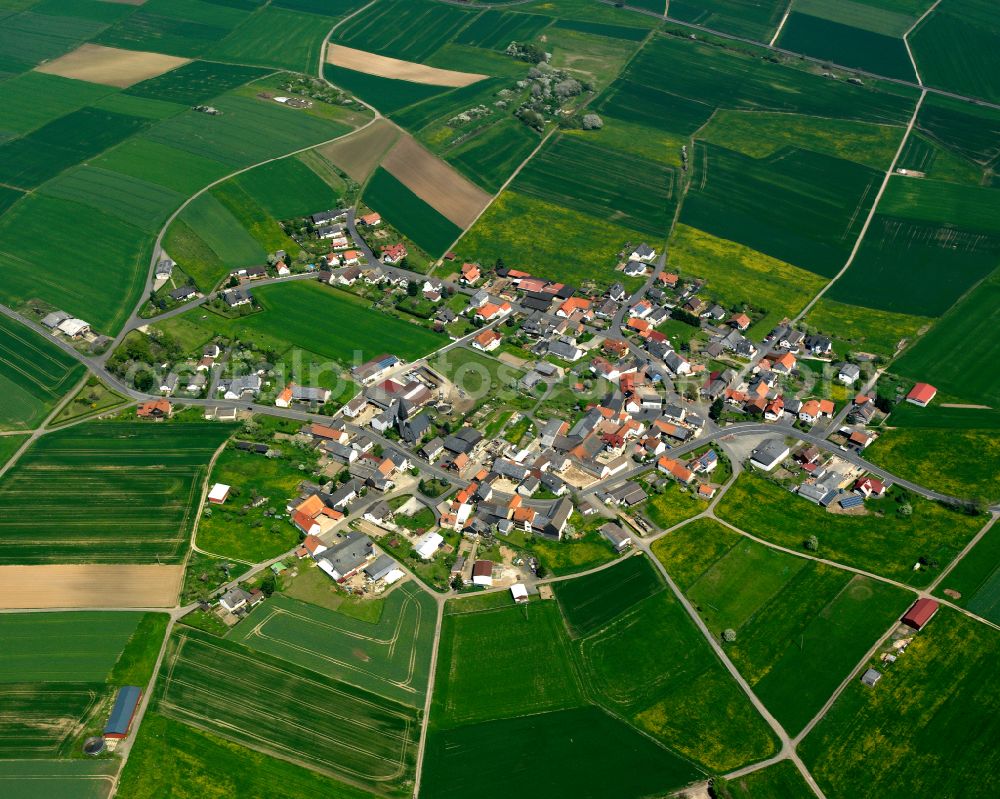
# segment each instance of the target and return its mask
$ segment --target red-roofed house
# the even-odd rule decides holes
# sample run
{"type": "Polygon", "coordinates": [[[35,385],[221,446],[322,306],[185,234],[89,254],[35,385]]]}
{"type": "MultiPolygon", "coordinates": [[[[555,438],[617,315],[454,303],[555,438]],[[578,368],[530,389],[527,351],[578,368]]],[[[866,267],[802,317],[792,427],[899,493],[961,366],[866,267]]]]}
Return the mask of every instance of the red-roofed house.
{"type": "Polygon", "coordinates": [[[886,489],[885,485],[879,479],[869,476],[857,479],[854,485],[854,491],[862,495],[866,498],[880,498],[884,496],[886,489]]]}
{"type": "Polygon", "coordinates": [[[729,321],[730,325],[741,331],[745,331],[750,325],[752,321],[750,317],[743,313],[739,313],[731,317],[729,321]]]}
{"type": "Polygon", "coordinates": [[[921,598],[916,601],[902,618],[901,621],[915,630],[920,631],[933,617],[939,609],[939,603],[932,599],[928,598],[921,598]]]}
{"type": "Polygon", "coordinates": [[[917,383],[906,396],[906,401],[917,405],[921,407],[926,407],[934,397],[936,395],[937,389],[929,384],[925,383],[917,383]]]}
{"type": "Polygon", "coordinates": [[[577,311],[588,312],[591,306],[590,300],[576,297],[572,297],[565,300],[556,311],[556,316],[563,318],[568,318],[577,311]]]}
{"type": "Polygon", "coordinates": [[[500,318],[510,312],[511,308],[510,303],[504,302],[499,305],[489,302],[487,302],[476,311],[475,318],[487,322],[500,318]]]}
{"type": "Polygon", "coordinates": [[[658,470],[673,477],[678,481],[684,484],[690,484],[695,478],[694,473],[682,464],[675,460],[662,455],[657,463],[658,470]]]}
{"type": "Polygon", "coordinates": [[[161,420],[170,417],[172,413],[172,405],[166,398],[151,400],[141,403],[137,409],[137,417],[144,419],[161,420]]]}
{"type": "Polygon", "coordinates": [[[382,223],[381,216],[377,213],[374,212],[361,216],[358,220],[362,225],[372,227],[377,226],[382,223]]]}
{"type": "Polygon", "coordinates": [[[497,348],[502,340],[502,336],[491,329],[486,329],[473,338],[472,346],[485,352],[489,352],[497,348]]]}
{"type": "Polygon", "coordinates": [[[461,269],[461,282],[468,284],[473,284],[481,278],[481,271],[479,265],[474,263],[464,263],[461,269]]]}
{"type": "Polygon", "coordinates": [[[389,264],[394,264],[398,263],[407,257],[408,253],[404,244],[400,243],[387,245],[382,248],[382,262],[389,264]]]}

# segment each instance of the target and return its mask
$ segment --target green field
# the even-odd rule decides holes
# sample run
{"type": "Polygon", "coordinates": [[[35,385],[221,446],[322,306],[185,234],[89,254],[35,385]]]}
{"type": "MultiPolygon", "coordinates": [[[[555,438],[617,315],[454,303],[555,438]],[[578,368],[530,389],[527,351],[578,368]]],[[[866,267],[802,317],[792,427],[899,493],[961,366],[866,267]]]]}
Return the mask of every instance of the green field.
{"type": "Polygon", "coordinates": [[[909,41],[924,83],[961,94],[979,97],[994,102],[1000,101],[1000,61],[995,44],[1000,31],[1000,16],[994,3],[989,0],[945,0],[910,34],[909,41]]]}
{"type": "Polygon", "coordinates": [[[784,760],[766,768],[751,773],[747,775],[729,780],[717,779],[713,780],[713,788],[719,799],[812,799],[815,795],[812,789],[806,782],[794,764],[789,760],[784,760]]]}
{"type": "Polygon", "coordinates": [[[435,618],[435,606],[431,597],[411,581],[391,592],[385,601],[380,619],[375,622],[362,621],[332,610],[281,597],[275,597],[253,612],[246,623],[235,628],[232,639],[258,650],[284,659],[332,678],[339,679],[409,705],[422,707],[427,683],[435,618]]]}
{"type": "Polygon", "coordinates": [[[1000,235],[983,233],[941,222],[918,222],[879,213],[874,217],[851,267],[831,288],[826,296],[835,301],[865,305],[895,313],[933,317],[945,313],[969,288],[995,270],[1000,259],[1000,235]],[[947,274],[948,280],[938,279],[943,274],[947,274]]]}
{"type": "Polygon", "coordinates": [[[888,35],[793,10],[786,22],[777,44],[784,49],[832,62],[843,66],[861,69],[878,75],[905,80],[914,80],[913,67],[901,36],[888,35]]]}
{"type": "Polygon", "coordinates": [[[756,159],[768,158],[787,148],[800,148],[882,170],[887,169],[898,147],[903,130],[897,126],[835,119],[819,118],[797,114],[724,110],[716,113],[711,120],[698,134],[698,139],[742,153],[756,159]]]}
{"type": "Polygon", "coordinates": [[[30,429],[43,420],[53,407],[82,376],[83,367],[77,360],[29,328],[5,316],[0,317],[0,393],[4,398],[0,415],[0,429],[10,430],[30,429]]]}
{"type": "MultiPolygon", "coordinates": [[[[225,269],[263,264],[268,252],[219,199],[214,190],[200,196],[188,205],[177,218],[176,222],[183,223],[216,257],[225,269]]],[[[213,279],[197,279],[207,267],[202,261],[187,263],[171,251],[172,256],[181,267],[195,275],[197,283],[211,286],[225,275],[216,273],[213,279]]]]}
{"type": "Polygon", "coordinates": [[[943,180],[969,184],[978,184],[984,178],[984,168],[914,130],[908,138],[904,149],[897,162],[897,169],[904,169],[922,172],[931,180],[943,180]]]}
{"type": "Polygon", "coordinates": [[[186,551],[190,529],[200,498],[208,461],[216,447],[231,433],[231,428],[220,424],[191,423],[91,422],[59,430],[40,437],[0,481],[0,563],[19,564],[100,562],[105,563],[138,563],[177,562],[186,551]],[[35,521],[40,512],[49,522],[42,530],[35,521]]]}
{"type": "Polygon", "coordinates": [[[191,106],[207,101],[243,84],[263,76],[266,70],[245,66],[233,65],[204,61],[193,61],[178,68],[131,86],[125,94],[156,99],[191,106]]]}
{"type": "MultiPolygon", "coordinates": [[[[499,258],[512,268],[521,268],[551,280],[560,280],[576,285],[589,280],[603,287],[614,283],[620,274],[614,270],[618,253],[627,242],[638,243],[649,237],[609,221],[603,221],[570,209],[507,189],[489,206],[473,227],[469,229],[455,248],[459,258],[491,264],[499,258]]],[[[652,238],[648,243],[654,247],[661,243],[652,238]]]]}
{"type": "Polygon", "coordinates": [[[1000,625],[1000,532],[992,528],[955,567],[942,582],[936,592],[963,607],[1000,625]],[[946,589],[961,594],[957,598],[952,594],[945,594],[946,589]]]}
{"type": "Polygon", "coordinates": [[[808,314],[805,320],[819,332],[847,343],[852,351],[860,351],[874,353],[889,357],[895,354],[899,343],[905,338],[911,345],[919,332],[927,330],[934,321],[930,318],[869,308],[859,305],[834,301],[824,295],[808,314]]]}
{"type": "MultiPolygon", "coordinates": [[[[745,2],[741,0],[673,0],[670,4],[670,16],[676,19],[703,25],[709,28],[764,41],[768,40],[780,21],[785,5],[777,0],[762,0],[758,2],[745,2]]],[[[652,9],[658,13],[662,13],[663,9],[657,0],[642,0],[628,4],[652,9]]]]}
{"type": "Polygon", "coordinates": [[[0,669],[0,684],[21,683],[27,679],[35,683],[66,683],[71,682],[102,683],[108,678],[120,655],[144,617],[142,612],[113,612],[80,611],[74,612],[18,613],[0,614],[0,636],[3,640],[5,653],[0,669]]]}
{"type": "Polygon", "coordinates": [[[976,164],[981,169],[996,161],[1000,153],[1000,114],[994,109],[974,105],[955,99],[929,94],[919,112],[916,127],[931,140],[952,152],[976,164]]]}
{"type": "Polygon", "coordinates": [[[416,710],[356,687],[321,677],[316,673],[199,631],[186,629],[172,638],[157,686],[157,712],[266,753],[289,758],[322,772],[376,788],[385,795],[402,795],[410,790],[419,728],[416,710]]]}
{"type": "Polygon", "coordinates": [[[462,230],[419,197],[383,168],[379,167],[375,170],[364,190],[364,202],[384,217],[386,221],[434,258],[440,257],[461,234],[462,230]]]}
{"type": "Polygon", "coordinates": [[[300,13],[267,6],[251,16],[223,40],[211,52],[212,57],[244,64],[250,63],[310,73],[314,71],[318,62],[322,45],[333,23],[331,17],[300,13]]]}
{"type": "MultiPolygon", "coordinates": [[[[21,13],[6,14],[0,34],[0,64],[7,73],[22,72],[44,61],[53,59],[73,49],[83,41],[100,32],[106,23],[96,20],[25,10],[21,13]]],[[[26,3],[15,3],[9,8],[12,13],[32,4],[26,3]]]]}
{"type": "Polygon", "coordinates": [[[573,580],[555,582],[553,586],[558,602],[572,634],[577,637],[587,635],[603,627],[641,601],[662,589],[662,582],[646,558],[638,555],[623,560],[620,564],[573,580]]]}
{"type": "Polygon", "coordinates": [[[481,610],[454,599],[446,606],[438,653],[438,666],[430,720],[436,729],[576,707],[584,704],[581,686],[558,606],[555,602],[539,602],[521,606],[481,610]]]}
{"type": "Polygon", "coordinates": [[[712,632],[719,637],[724,629],[736,630],[736,641],[726,645],[727,653],[763,701],[791,735],[801,730],[862,656],[913,600],[907,592],[836,568],[797,558],[751,541],[714,522],[697,527],[686,526],[657,541],[656,554],[672,576],[676,567],[685,579],[677,580],[712,632]]]}
{"type": "Polygon", "coordinates": [[[814,273],[771,257],[739,243],[714,236],[685,224],[677,224],[674,229],[668,249],[668,265],[680,274],[701,277],[707,281],[706,292],[727,307],[748,306],[764,312],[766,319],[759,324],[761,329],[770,329],[767,319],[776,324],[784,317],[792,318],[822,289],[826,281],[814,273]]]}
{"type": "Polygon", "coordinates": [[[302,348],[323,358],[335,360],[348,366],[360,363],[383,352],[391,352],[407,360],[415,360],[448,342],[426,328],[373,309],[362,298],[324,286],[315,281],[294,281],[255,288],[251,291],[264,308],[262,312],[235,319],[211,316],[205,321],[197,310],[161,323],[160,328],[169,332],[179,321],[190,324],[203,331],[203,343],[207,343],[214,335],[222,335],[274,349],[280,354],[292,347],[302,348]]]}
{"type": "Polygon", "coordinates": [[[665,131],[687,137],[693,134],[707,122],[712,115],[713,107],[701,101],[678,95],[659,87],[656,80],[642,73],[618,79],[595,103],[595,109],[604,115],[640,124],[650,129],[665,131]],[[644,78],[652,81],[652,84],[640,82],[644,78]]]}
{"type": "Polygon", "coordinates": [[[718,237],[738,242],[784,262],[830,277],[843,266],[859,233],[881,182],[882,175],[869,167],[809,151],[787,150],[769,158],[758,160],[718,146],[699,143],[694,149],[692,184],[681,213],[681,221],[718,237]]]}
{"type": "Polygon", "coordinates": [[[458,44],[503,51],[512,41],[531,42],[553,21],[549,18],[533,14],[525,14],[504,10],[486,10],[476,17],[474,21],[462,29],[455,37],[453,41],[458,44]]]}
{"type": "Polygon", "coordinates": [[[96,799],[107,799],[113,787],[117,764],[111,759],[77,760],[22,760],[0,761],[0,788],[7,799],[96,799]]]}
{"type": "Polygon", "coordinates": [[[631,228],[654,238],[663,237],[668,231],[676,202],[674,171],[651,160],[602,147],[578,136],[551,138],[519,174],[511,187],[516,192],[592,216],[597,220],[605,220],[631,228]]]}
{"type": "MultiPolygon", "coordinates": [[[[116,90],[110,87],[37,72],[26,72],[1,83],[4,106],[3,130],[5,135],[24,134],[49,122],[93,103],[116,90]],[[39,103],[39,96],[45,96],[45,103],[39,103]]],[[[10,20],[4,20],[5,27],[10,20]]]]}
{"type": "Polygon", "coordinates": [[[914,571],[912,567],[922,557],[946,565],[982,525],[983,520],[915,496],[908,497],[913,513],[908,517],[899,514],[891,492],[886,498],[870,503],[870,513],[864,517],[831,514],[804,499],[794,496],[766,479],[753,474],[743,474],[728,490],[717,507],[718,516],[745,531],[771,542],[802,551],[809,536],[817,533],[820,543],[819,556],[918,586],[927,584],[934,575],[933,570],[914,571]],[[881,518],[874,512],[876,508],[885,512],[881,518]]]}
{"type": "Polygon", "coordinates": [[[28,196],[0,218],[0,273],[4,274],[0,287],[0,301],[15,306],[28,299],[38,298],[88,321],[96,331],[115,333],[138,300],[148,271],[152,239],[137,228],[87,204],[64,201],[35,193],[28,196]],[[52,225],[53,219],[73,219],[73,225],[52,225]],[[86,231],[87,247],[80,247],[82,231],[86,231]],[[46,263],[45,270],[38,270],[37,263],[46,263]]]}
{"type": "Polygon", "coordinates": [[[0,436],[0,467],[4,466],[17,451],[28,439],[30,434],[17,434],[0,436]]]}
{"type": "Polygon", "coordinates": [[[548,799],[554,796],[609,797],[632,799],[663,795],[700,777],[697,768],[599,709],[593,706],[469,725],[449,730],[432,730],[428,736],[421,794],[436,799],[456,799],[474,794],[483,799],[504,799],[514,792],[523,799],[548,799]]]}
{"type": "Polygon", "coordinates": [[[151,141],[144,137],[137,137],[127,141],[91,162],[92,166],[118,172],[172,189],[187,197],[226,174],[231,168],[218,161],[201,157],[177,148],[151,141]]]}
{"type": "Polygon", "coordinates": [[[423,62],[473,19],[473,15],[462,9],[427,0],[387,0],[372,6],[339,27],[332,38],[337,43],[405,60],[423,62]]]}
{"type": "MultiPolygon", "coordinates": [[[[333,799],[371,799],[375,794],[330,779],[319,773],[281,759],[269,756],[150,711],[144,718],[120,781],[119,795],[131,799],[161,799],[166,785],[171,799],[230,799],[234,796],[266,796],[279,785],[282,799],[312,799],[317,796],[333,799]]],[[[67,797],[65,799],[91,799],[87,797],[67,797]]],[[[24,799],[48,799],[41,796],[24,799]]]]}
{"type": "Polygon", "coordinates": [[[0,758],[53,758],[67,755],[82,726],[92,716],[104,698],[104,685],[76,683],[17,683],[0,685],[0,702],[5,710],[0,721],[0,758]]]}
{"type": "Polygon", "coordinates": [[[927,335],[893,365],[893,372],[920,380],[929,380],[942,391],[968,402],[1000,406],[1000,376],[995,369],[982,367],[993,357],[992,332],[1000,320],[1000,279],[993,275],[949,310],[927,335]]]}
{"type": "Polygon", "coordinates": [[[716,657],[671,591],[665,589],[643,600],[607,626],[578,642],[578,651],[586,681],[595,700],[619,714],[670,749],[710,772],[722,772],[768,757],[776,751],[776,742],[768,727],[716,657]]]}
{"type": "Polygon", "coordinates": [[[538,135],[517,119],[509,118],[490,126],[484,131],[475,135],[444,155],[445,159],[474,182],[490,192],[497,192],[505,181],[540,142],[538,135]]]}
{"type": "Polygon", "coordinates": [[[96,41],[101,44],[129,49],[149,50],[187,57],[196,57],[210,50],[247,17],[249,8],[233,3],[213,3],[194,0],[159,0],[145,5],[98,36],[96,41]]]}
{"type": "MultiPolygon", "coordinates": [[[[993,680],[1000,644],[997,632],[947,609],[942,609],[895,663],[886,669],[883,677],[874,690],[853,679],[825,717],[799,748],[804,762],[827,795],[856,796],[882,794],[890,790],[908,796],[960,795],[972,799],[995,796],[1000,789],[997,750],[994,743],[1000,733],[1000,704],[993,680]]],[[[876,660],[872,666],[884,669],[876,660]]]]}
{"type": "Polygon", "coordinates": [[[262,165],[240,175],[235,180],[263,209],[275,219],[280,220],[306,215],[338,206],[339,197],[318,175],[298,158],[286,158],[262,165]]]}
{"type": "Polygon", "coordinates": [[[446,91],[446,88],[402,80],[381,77],[325,63],[322,74],[330,82],[378,108],[381,113],[388,114],[446,91]]]}

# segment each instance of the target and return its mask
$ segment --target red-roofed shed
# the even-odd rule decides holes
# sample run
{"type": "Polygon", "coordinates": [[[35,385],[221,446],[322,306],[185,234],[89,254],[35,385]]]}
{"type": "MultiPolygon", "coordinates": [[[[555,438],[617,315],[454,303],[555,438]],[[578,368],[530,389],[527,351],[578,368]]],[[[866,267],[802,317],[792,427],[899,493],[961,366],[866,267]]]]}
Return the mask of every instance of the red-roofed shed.
{"type": "Polygon", "coordinates": [[[907,612],[901,619],[903,623],[918,631],[924,627],[936,613],[939,608],[939,603],[933,599],[927,598],[921,598],[915,602],[907,612]]]}

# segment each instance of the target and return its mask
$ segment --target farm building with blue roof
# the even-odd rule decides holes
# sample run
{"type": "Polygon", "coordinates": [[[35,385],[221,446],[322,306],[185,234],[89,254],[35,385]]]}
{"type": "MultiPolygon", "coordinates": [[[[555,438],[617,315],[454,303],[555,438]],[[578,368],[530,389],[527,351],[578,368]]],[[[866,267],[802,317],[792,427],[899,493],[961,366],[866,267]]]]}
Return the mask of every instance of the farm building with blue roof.
{"type": "Polygon", "coordinates": [[[124,686],[118,690],[115,702],[104,731],[104,738],[121,739],[127,737],[130,727],[142,694],[141,688],[134,686],[124,686]]]}

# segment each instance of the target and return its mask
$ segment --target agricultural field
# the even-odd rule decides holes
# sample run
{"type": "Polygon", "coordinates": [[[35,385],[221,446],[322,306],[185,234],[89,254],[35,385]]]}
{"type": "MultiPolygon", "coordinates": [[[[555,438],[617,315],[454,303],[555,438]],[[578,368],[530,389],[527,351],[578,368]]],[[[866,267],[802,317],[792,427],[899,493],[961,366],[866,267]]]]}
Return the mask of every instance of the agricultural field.
{"type": "Polygon", "coordinates": [[[171,189],[187,197],[231,171],[229,166],[218,161],[204,158],[170,146],[151,141],[143,136],[129,140],[90,162],[90,166],[117,172],[171,189]]]}
{"type": "Polygon", "coordinates": [[[323,76],[331,83],[374,105],[384,114],[388,114],[447,91],[445,87],[417,83],[409,81],[373,75],[327,63],[323,67],[323,76]]]}
{"type": "MultiPolygon", "coordinates": [[[[740,0],[671,0],[669,11],[671,17],[683,21],[698,24],[713,29],[757,40],[768,41],[780,22],[786,4],[777,0],[763,0],[759,2],[747,3],[740,0]]],[[[663,13],[658,0],[643,0],[631,4],[663,13]]]]}
{"type": "MultiPolygon", "coordinates": [[[[274,597],[251,614],[246,622],[235,629],[231,638],[252,648],[409,705],[422,707],[428,678],[436,608],[431,597],[414,583],[409,582],[392,591],[384,601],[380,618],[374,621],[359,620],[336,611],[281,597],[274,597]]],[[[330,580],[326,574],[320,574],[321,579],[330,580]]]]}
{"type": "Polygon", "coordinates": [[[613,796],[623,799],[659,796],[697,779],[701,775],[693,765],[598,708],[592,706],[467,725],[454,729],[429,731],[422,782],[422,794],[437,799],[457,799],[473,793],[483,799],[504,799],[516,785],[517,795],[525,799],[546,799],[553,796],[613,796]]]}
{"type": "MultiPolygon", "coordinates": [[[[113,92],[113,88],[32,71],[5,80],[3,84],[4,112],[3,132],[5,137],[15,134],[24,134],[58,118],[92,104],[113,92]],[[37,102],[40,95],[45,97],[45,103],[37,102]]],[[[5,27],[10,21],[5,20],[5,27]]]]}
{"type": "Polygon", "coordinates": [[[265,794],[280,784],[282,795],[288,799],[310,799],[319,795],[331,799],[371,799],[376,795],[285,760],[270,756],[155,712],[148,712],[144,718],[119,783],[119,795],[137,799],[160,799],[165,784],[169,786],[172,799],[230,799],[235,795],[250,796],[265,794]]]}
{"type": "Polygon", "coordinates": [[[558,606],[555,602],[534,602],[527,605],[480,609],[464,600],[453,600],[446,605],[438,654],[438,665],[430,722],[436,728],[447,728],[517,716],[578,707],[586,703],[558,606]]]}
{"type": "Polygon", "coordinates": [[[944,607],[895,662],[885,669],[876,661],[871,665],[885,672],[874,690],[853,679],[821,722],[798,748],[807,767],[828,795],[873,795],[892,790],[911,796],[962,795],[972,799],[994,796],[1000,788],[997,775],[997,739],[1000,702],[992,679],[1000,646],[997,632],[944,607]],[[912,768],[918,761],[924,767],[912,768]]]}
{"type": "Polygon", "coordinates": [[[402,795],[412,790],[412,772],[419,729],[417,710],[356,687],[328,679],[287,662],[195,630],[186,629],[172,638],[156,689],[156,710],[161,714],[267,754],[288,758],[329,775],[376,788],[384,795],[402,795]]]}
{"type": "MultiPolygon", "coordinates": [[[[614,269],[619,251],[629,242],[636,244],[649,237],[629,228],[507,189],[490,205],[474,226],[466,232],[455,248],[457,255],[464,260],[492,263],[500,259],[513,268],[530,269],[533,273],[551,280],[559,280],[575,285],[590,281],[599,286],[607,286],[618,280],[619,274],[614,269]],[[567,259],[566,252],[574,252],[575,258],[567,259]]],[[[648,243],[654,247],[661,242],[651,238],[648,243]]]]}
{"type": "Polygon", "coordinates": [[[552,138],[529,162],[512,184],[512,189],[522,195],[531,197],[591,216],[597,221],[606,221],[632,229],[654,238],[661,238],[667,233],[676,203],[675,190],[676,177],[673,170],[648,159],[604,148],[577,136],[552,138]]]}
{"type": "Polygon", "coordinates": [[[672,270],[686,276],[696,276],[707,280],[706,292],[728,307],[749,306],[764,312],[765,318],[758,324],[761,330],[768,329],[785,317],[792,318],[822,289],[827,281],[812,272],[774,258],[742,244],[717,237],[688,225],[679,223],[675,226],[668,248],[668,263],[672,270]]]}
{"type": "Polygon", "coordinates": [[[698,143],[693,152],[692,184],[682,209],[681,222],[715,236],[740,243],[786,263],[830,278],[845,264],[882,181],[882,173],[856,163],[809,151],[793,150],[760,160],[714,145],[698,143]]]}
{"type": "Polygon", "coordinates": [[[299,158],[286,158],[262,165],[238,176],[235,181],[260,207],[263,211],[274,219],[281,220],[313,213],[338,206],[339,197],[323,179],[299,158]]]}
{"type": "Polygon", "coordinates": [[[554,591],[570,632],[576,637],[585,636],[598,630],[635,605],[663,588],[662,582],[646,558],[639,554],[625,559],[615,566],[576,579],[554,583],[554,591]]]}
{"type": "MultiPolygon", "coordinates": [[[[974,164],[979,170],[980,178],[972,182],[979,182],[985,170],[995,166],[1000,155],[1000,114],[994,109],[974,105],[950,98],[933,95],[928,95],[917,116],[916,129],[932,141],[952,154],[974,164]]],[[[933,168],[929,174],[933,177],[933,168]]]]}
{"type": "Polygon", "coordinates": [[[671,575],[676,564],[684,578],[677,581],[716,637],[728,628],[736,631],[736,641],[726,645],[726,652],[763,701],[791,735],[797,733],[813,717],[858,660],[913,600],[911,595],[901,589],[768,548],[713,522],[698,528],[688,525],[657,541],[656,554],[671,575]],[[721,554],[713,563],[705,552],[721,554]]]}
{"type": "Polygon", "coordinates": [[[83,41],[102,31],[108,24],[99,20],[22,10],[29,3],[21,3],[11,6],[9,14],[5,14],[3,29],[0,33],[0,64],[5,72],[12,73],[22,72],[42,62],[56,58],[73,49],[83,41]]]}
{"type": "Polygon", "coordinates": [[[177,562],[186,552],[190,530],[200,499],[207,464],[214,451],[232,431],[222,424],[186,423],[155,424],[127,422],[92,422],[58,430],[39,438],[0,481],[0,564],[79,563],[134,563],[177,562]],[[43,531],[33,520],[40,511],[49,523],[43,531]]]}
{"type": "Polygon", "coordinates": [[[440,257],[462,233],[461,228],[419,197],[382,167],[376,169],[365,188],[363,196],[366,204],[379,213],[394,227],[433,257],[440,257]]]}
{"type": "Polygon", "coordinates": [[[7,799],[49,799],[54,796],[60,799],[105,799],[111,794],[118,766],[114,761],[106,759],[75,760],[20,760],[0,761],[0,788],[7,799]]]}
{"type": "Polygon", "coordinates": [[[993,275],[968,294],[943,316],[940,321],[893,365],[893,372],[916,379],[930,378],[939,389],[966,402],[985,404],[994,407],[1000,406],[1000,377],[994,369],[982,367],[993,355],[992,332],[1000,319],[1000,278],[993,275]]]}
{"type": "Polygon", "coordinates": [[[995,4],[988,0],[943,0],[908,37],[921,76],[925,83],[956,93],[980,98],[993,102],[1000,102],[1000,62],[995,45],[996,39],[1000,34],[1000,15],[995,4]]]}
{"type": "Polygon", "coordinates": [[[664,589],[646,598],[602,628],[576,642],[581,667],[593,698],[701,769],[717,774],[772,755],[776,750],[776,741],[765,723],[723,667],[672,592],[664,589]],[[709,706],[719,712],[704,712],[709,706]]]}
{"type": "Polygon", "coordinates": [[[272,4],[256,12],[218,44],[210,53],[213,58],[245,64],[249,63],[310,73],[315,70],[325,38],[335,21],[329,17],[300,13],[276,7],[272,4]]]}
{"type": "Polygon", "coordinates": [[[446,153],[445,158],[471,180],[491,192],[497,192],[506,180],[540,142],[539,136],[516,118],[507,118],[487,128],[446,153]]]}
{"type": "Polygon", "coordinates": [[[31,329],[5,316],[0,316],[0,396],[4,397],[0,414],[0,429],[7,430],[31,429],[45,418],[55,405],[82,377],[83,367],[77,360],[31,329]]]}
{"type": "Polygon", "coordinates": [[[312,153],[331,163],[359,183],[364,183],[378,165],[382,157],[392,146],[400,135],[400,130],[384,119],[379,119],[350,135],[342,138],[335,142],[318,147],[312,153]]]}
{"type": "Polygon", "coordinates": [[[192,106],[209,100],[266,74],[266,70],[248,66],[224,64],[206,61],[193,61],[166,73],[149,79],[130,87],[126,94],[192,106]]]}
{"type": "Polygon", "coordinates": [[[921,558],[939,563],[941,568],[948,564],[982,525],[984,520],[913,495],[905,497],[912,507],[911,516],[900,515],[896,506],[903,495],[900,489],[894,489],[883,499],[869,503],[869,513],[863,516],[848,516],[828,513],[818,506],[791,494],[765,478],[749,473],[742,475],[726,492],[716,509],[719,517],[745,531],[771,542],[802,551],[806,539],[818,531],[819,556],[917,586],[926,585],[935,576],[933,567],[914,571],[913,566],[921,558]]]}
{"type": "Polygon", "coordinates": [[[125,88],[141,81],[155,77],[186,64],[186,59],[155,53],[117,49],[87,43],[61,57],[37,67],[38,72],[57,75],[67,78],[121,88],[125,88]]]}
{"type": "Polygon", "coordinates": [[[216,335],[234,338],[282,353],[292,348],[300,348],[323,359],[335,360],[344,366],[352,366],[388,350],[405,360],[414,360],[449,342],[426,328],[373,309],[363,298],[324,286],[315,281],[293,281],[254,288],[252,292],[264,309],[260,312],[234,319],[211,315],[206,318],[204,312],[196,310],[163,322],[157,327],[170,333],[179,321],[202,332],[200,344],[206,343],[216,335]]]}
{"type": "Polygon", "coordinates": [[[888,357],[894,355],[901,342],[912,344],[917,335],[927,331],[935,321],[931,318],[875,309],[829,299],[825,294],[806,316],[806,322],[822,334],[828,335],[848,344],[850,350],[874,353],[888,357]]]}
{"type": "Polygon", "coordinates": [[[553,21],[549,18],[533,14],[526,14],[503,10],[486,10],[479,15],[456,35],[452,41],[456,44],[501,51],[505,50],[511,41],[526,42],[535,40],[553,21]]]}
{"type": "Polygon", "coordinates": [[[784,760],[766,768],[756,771],[744,776],[727,780],[716,778],[713,782],[713,788],[720,799],[811,799],[815,794],[791,760],[784,760]]]}
{"type": "Polygon", "coordinates": [[[991,528],[945,578],[935,592],[962,607],[995,623],[1000,624],[1000,530],[991,528]]]}
{"type": "Polygon", "coordinates": [[[23,434],[9,434],[0,436],[0,467],[1,469],[28,439],[31,435],[27,433],[23,434]]]}
{"type": "Polygon", "coordinates": [[[337,43],[409,61],[422,62],[451,39],[473,19],[474,15],[461,9],[427,0],[388,0],[374,5],[339,27],[333,35],[337,43]]]}

